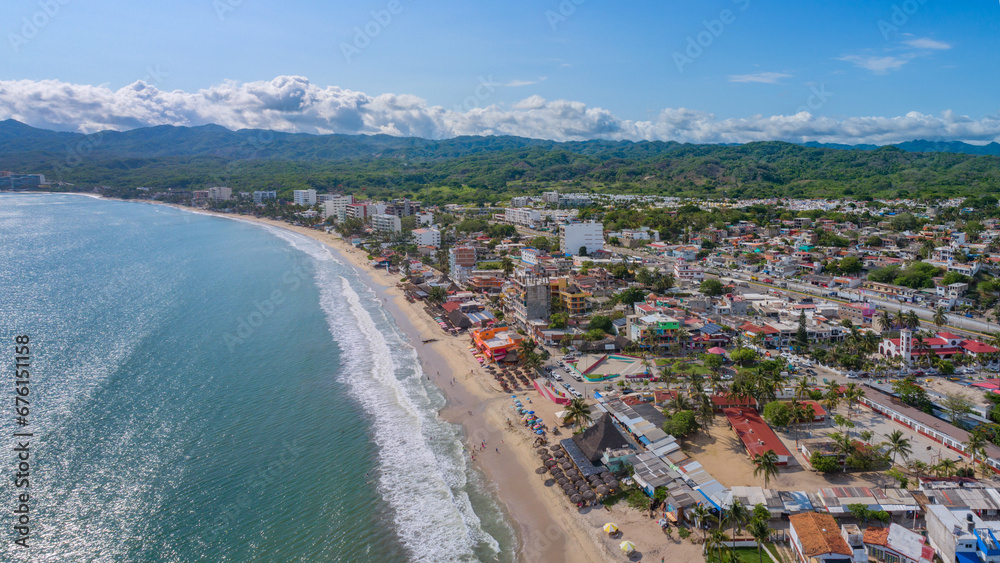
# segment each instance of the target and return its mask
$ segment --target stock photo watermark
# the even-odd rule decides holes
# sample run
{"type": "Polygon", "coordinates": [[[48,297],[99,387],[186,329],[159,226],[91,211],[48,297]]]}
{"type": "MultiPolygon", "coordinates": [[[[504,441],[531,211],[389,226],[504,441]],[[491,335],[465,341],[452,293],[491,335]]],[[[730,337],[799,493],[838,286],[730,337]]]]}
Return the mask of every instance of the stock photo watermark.
{"type": "Polygon", "coordinates": [[[701,56],[724,32],[727,27],[736,21],[738,13],[746,10],[750,4],[750,0],[730,0],[738,9],[737,13],[727,8],[720,11],[717,18],[702,21],[703,30],[686,38],[686,45],[683,51],[673,51],[672,58],[677,70],[682,73],[685,67],[691,64],[701,56]]]}
{"type": "Polygon", "coordinates": [[[220,21],[224,21],[227,14],[234,11],[243,4],[244,0],[213,0],[213,7],[220,21]]]}
{"type": "Polygon", "coordinates": [[[470,95],[464,98],[460,104],[455,104],[453,108],[454,112],[466,112],[483,106],[496,90],[497,84],[493,79],[491,74],[486,77],[478,76],[478,83],[475,87],[470,95]]]}
{"type": "Polygon", "coordinates": [[[272,290],[267,299],[260,301],[254,301],[253,309],[248,313],[237,318],[235,329],[233,333],[228,332],[223,335],[223,341],[230,353],[234,352],[236,348],[243,344],[254,335],[257,329],[264,325],[265,321],[271,317],[279,307],[285,303],[288,294],[297,291],[301,286],[308,274],[297,264],[281,276],[282,286],[272,290]]]}
{"type": "Polygon", "coordinates": [[[578,7],[586,2],[586,0],[562,0],[558,5],[555,10],[545,10],[545,18],[554,32],[558,25],[567,21],[569,17],[575,14],[578,7]]]}
{"type": "Polygon", "coordinates": [[[892,4],[890,15],[887,19],[880,19],[877,23],[878,28],[882,35],[884,40],[888,41],[890,38],[890,34],[899,32],[910,20],[928,0],[904,0],[901,4],[892,4]]]}
{"type": "Polygon", "coordinates": [[[402,13],[404,7],[401,0],[390,0],[383,9],[370,11],[371,18],[364,24],[353,28],[354,34],[352,42],[340,42],[340,48],[346,62],[350,64],[356,56],[360,55],[372,42],[377,37],[393,22],[395,17],[402,13]]]}
{"type": "Polygon", "coordinates": [[[826,105],[830,98],[834,96],[833,92],[826,90],[826,84],[824,83],[818,86],[814,85],[809,86],[810,93],[807,98],[805,104],[797,108],[797,112],[808,112],[813,113],[819,110],[826,105]]]}
{"type": "Polygon", "coordinates": [[[37,9],[31,16],[22,17],[19,33],[8,32],[8,42],[15,53],[19,52],[21,48],[26,45],[33,39],[61,13],[62,7],[68,5],[72,0],[38,0],[37,9]]]}

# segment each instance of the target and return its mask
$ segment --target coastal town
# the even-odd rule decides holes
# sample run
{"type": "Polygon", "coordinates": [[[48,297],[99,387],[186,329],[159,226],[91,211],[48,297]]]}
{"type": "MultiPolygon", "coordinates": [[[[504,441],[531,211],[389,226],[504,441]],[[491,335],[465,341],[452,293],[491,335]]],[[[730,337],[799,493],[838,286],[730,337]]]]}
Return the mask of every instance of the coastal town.
{"type": "MultiPolygon", "coordinates": [[[[425,206],[407,199],[378,202],[297,189],[284,209],[284,220],[338,234],[376,270],[399,278],[398,287],[441,328],[426,339],[459,338],[482,369],[476,373],[511,410],[506,424],[525,435],[523,446],[537,456],[537,476],[606,538],[606,549],[637,560],[657,553],[680,554],[686,544],[710,561],[990,561],[1000,555],[1000,492],[993,477],[1000,471],[1000,378],[999,284],[991,277],[1000,240],[1000,221],[972,215],[997,201],[990,197],[934,201],[767,200],[693,201],[658,197],[547,192],[537,197],[517,197],[502,206],[425,206]]],[[[275,191],[233,195],[226,187],[194,193],[193,205],[225,211],[233,200],[266,213],[277,205],[275,191]]]]}
{"type": "MultiPolygon", "coordinates": [[[[488,404],[505,422],[504,447],[516,447],[532,462],[535,481],[612,553],[631,560],[703,557],[708,561],[913,561],[991,561],[1000,556],[996,535],[1000,533],[1000,425],[1000,285],[992,278],[1000,246],[1000,221],[980,213],[998,202],[990,196],[929,202],[782,199],[698,201],[648,196],[548,192],[513,199],[502,206],[424,205],[414,200],[367,201],[351,195],[298,190],[285,202],[274,192],[233,193],[228,187],[193,192],[184,204],[218,213],[261,217],[337,239],[375,273],[390,280],[409,304],[429,320],[418,347],[453,341],[473,367],[468,375],[491,394],[488,404]]],[[[489,454],[485,441],[468,445],[474,459],[489,454]]]]}

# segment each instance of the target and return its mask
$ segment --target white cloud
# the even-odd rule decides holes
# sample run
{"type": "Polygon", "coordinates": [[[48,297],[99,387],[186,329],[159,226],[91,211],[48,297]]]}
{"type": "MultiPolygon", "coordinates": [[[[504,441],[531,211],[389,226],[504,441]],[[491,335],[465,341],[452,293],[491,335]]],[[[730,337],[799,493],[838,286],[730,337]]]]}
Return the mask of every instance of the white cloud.
{"type": "Polygon", "coordinates": [[[772,84],[777,83],[782,79],[791,77],[792,75],[786,73],[774,72],[758,72],[758,73],[735,75],[729,75],[729,81],[732,82],[743,83],[747,82],[764,83],[772,84]]]}
{"type": "Polygon", "coordinates": [[[665,108],[653,120],[635,121],[622,118],[605,109],[570,100],[550,100],[532,95],[505,109],[495,105],[460,111],[446,109],[409,94],[372,95],[332,86],[320,87],[298,76],[281,76],[269,81],[243,83],[225,82],[196,92],[162,91],[140,81],[115,91],[107,87],[73,84],[56,81],[0,81],[0,119],[12,118],[38,127],[86,132],[129,129],[163,124],[190,126],[214,123],[232,129],[257,128],[306,133],[386,134],[440,139],[461,135],[513,135],[562,141],[592,139],[625,140],[671,140],[696,143],[736,143],[772,140],[886,144],[915,139],[956,140],[981,143],[1000,139],[1000,115],[975,119],[948,111],[936,116],[913,112],[894,117],[853,117],[835,119],[802,112],[792,115],[753,116],[720,120],[710,113],[684,108],[665,108]]]}
{"type": "Polygon", "coordinates": [[[897,70],[903,66],[913,58],[909,56],[880,56],[858,55],[846,55],[837,59],[839,60],[849,62],[858,67],[863,68],[877,74],[885,74],[892,70],[897,70]]]}
{"type": "Polygon", "coordinates": [[[926,38],[917,38],[904,41],[904,44],[917,49],[942,50],[952,49],[952,45],[944,42],[926,38]]]}

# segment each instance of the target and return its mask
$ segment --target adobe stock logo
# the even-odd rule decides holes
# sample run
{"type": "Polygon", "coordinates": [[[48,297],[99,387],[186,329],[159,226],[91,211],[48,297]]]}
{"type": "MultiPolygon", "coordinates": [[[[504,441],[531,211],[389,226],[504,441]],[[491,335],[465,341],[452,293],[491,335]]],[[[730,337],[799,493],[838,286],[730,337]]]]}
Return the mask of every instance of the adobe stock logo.
{"type": "MultiPolygon", "coordinates": [[[[683,72],[685,67],[700,57],[722,34],[728,25],[732,24],[736,21],[737,13],[730,9],[722,9],[716,19],[702,21],[703,30],[692,36],[686,37],[686,45],[683,52],[676,51],[671,55],[678,72],[683,72]]],[[[740,12],[744,11],[750,6],[750,0],[731,0],[737,6],[740,12]]]]}

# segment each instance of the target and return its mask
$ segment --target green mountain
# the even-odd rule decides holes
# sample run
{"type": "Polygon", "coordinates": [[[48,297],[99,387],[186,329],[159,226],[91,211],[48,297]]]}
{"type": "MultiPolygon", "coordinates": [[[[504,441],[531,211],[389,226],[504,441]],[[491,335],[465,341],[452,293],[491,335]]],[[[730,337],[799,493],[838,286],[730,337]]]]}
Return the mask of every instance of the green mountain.
{"type": "Polygon", "coordinates": [[[0,122],[0,169],[39,173],[84,189],[96,186],[190,189],[225,184],[237,190],[274,189],[285,192],[307,186],[321,190],[363,192],[379,196],[411,193],[434,203],[457,201],[487,202],[511,195],[558,189],[562,191],[618,191],[685,196],[765,197],[779,195],[794,197],[901,197],[962,195],[1000,192],[1000,145],[973,146],[962,143],[908,142],[898,147],[843,147],[809,146],[780,142],[759,142],[740,145],[698,145],[669,142],[586,141],[558,142],[507,136],[469,136],[438,140],[380,135],[308,135],[256,130],[232,131],[216,125],[193,127],[158,126],[121,132],[106,131],[89,135],[41,130],[11,120],[0,122]]]}

